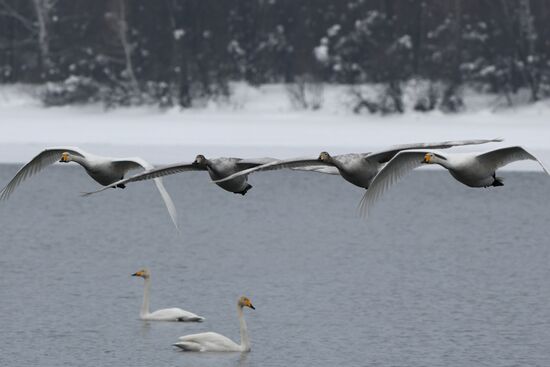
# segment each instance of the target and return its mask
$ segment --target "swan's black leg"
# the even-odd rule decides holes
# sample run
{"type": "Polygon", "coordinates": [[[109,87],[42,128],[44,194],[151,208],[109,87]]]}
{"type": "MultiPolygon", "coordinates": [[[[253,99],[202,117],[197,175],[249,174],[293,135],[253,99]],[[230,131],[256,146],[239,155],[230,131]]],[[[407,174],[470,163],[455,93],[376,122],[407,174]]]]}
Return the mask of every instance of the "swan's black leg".
{"type": "MultiPolygon", "coordinates": [[[[123,184],[119,184],[115,186],[122,189],[125,189],[126,186],[123,184]]],[[[123,180],[124,178],[124,176],[123,176],[118,180],[123,180]]]]}
{"type": "Polygon", "coordinates": [[[247,192],[249,190],[253,187],[251,186],[253,185],[247,184],[246,188],[242,191],[241,192],[237,192],[237,194],[240,194],[244,196],[247,192]]]}
{"type": "Polygon", "coordinates": [[[493,176],[494,180],[491,186],[496,187],[500,186],[504,186],[504,183],[502,182],[502,178],[496,177],[496,173],[494,173],[493,176]]]}

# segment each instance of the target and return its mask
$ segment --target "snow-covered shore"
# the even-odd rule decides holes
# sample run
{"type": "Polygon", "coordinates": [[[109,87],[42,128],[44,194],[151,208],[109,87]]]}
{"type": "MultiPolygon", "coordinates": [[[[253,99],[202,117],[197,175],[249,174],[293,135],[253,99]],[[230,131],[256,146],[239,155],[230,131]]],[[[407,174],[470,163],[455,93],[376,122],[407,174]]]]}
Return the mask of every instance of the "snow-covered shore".
{"type": "MultiPolygon", "coordinates": [[[[198,152],[210,156],[239,156],[246,157],[269,156],[280,158],[309,155],[316,156],[322,149],[334,153],[374,151],[395,144],[431,141],[502,137],[506,142],[488,146],[483,149],[506,145],[523,145],[539,157],[546,165],[550,167],[550,102],[544,101],[536,104],[493,112],[490,108],[479,108],[474,111],[451,115],[439,112],[423,113],[411,112],[401,115],[382,116],[374,115],[355,115],[338,109],[335,101],[340,95],[337,90],[326,91],[327,107],[319,111],[297,111],[292,109],[282,89],[248,91],[238,97],[243,103],[183,111],[175,109],[164,111],[149,107],[127,108],[105,111],[99,106],[45,108],[27,93],[11,88],[3,87],[0,91],[0,163],[25,162],[46,146],[68,145],[77,146],[100,155],[115,156],[140,156],[156,164],[192,160],[198,152]]],[[[531,161],[511,164],[510,169],[538,169],[531,161]]],[[[480,148],[464,147],[458,151],[480,150],[480,148]]]]}

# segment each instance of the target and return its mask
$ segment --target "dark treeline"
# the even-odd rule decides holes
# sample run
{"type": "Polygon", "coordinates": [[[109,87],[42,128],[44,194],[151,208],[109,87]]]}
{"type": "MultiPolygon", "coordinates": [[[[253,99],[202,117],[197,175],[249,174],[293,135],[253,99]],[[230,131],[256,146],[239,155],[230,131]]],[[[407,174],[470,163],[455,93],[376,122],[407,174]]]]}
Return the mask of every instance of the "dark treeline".
{"type": "MultiPolygon", "coordinates": [[[[196,97],[228,95],[228,81],[245,81],[254,85],[274,82],[302,86],[308,83],[342,83],[353,85],[376,83],[382,87],[387,110],[402,112],[402,85],[412,78],[429,82],[424,99],[418,103],[417,108],[428,110],[438,105],[452,111],[461,108],[460,89],[466,82],[510,98],[520,89],[527,89],[533,102],[550,94],[550,1],[539,0],[223,0],[0,0],[0,83],[51,83],[45,101],[54,104],[106,99],[111,105],[150,102],[188,107],[196,97]]],[[[386,110],[358,93],[358,111],[362,106],[373,112],[386,110]]]]}

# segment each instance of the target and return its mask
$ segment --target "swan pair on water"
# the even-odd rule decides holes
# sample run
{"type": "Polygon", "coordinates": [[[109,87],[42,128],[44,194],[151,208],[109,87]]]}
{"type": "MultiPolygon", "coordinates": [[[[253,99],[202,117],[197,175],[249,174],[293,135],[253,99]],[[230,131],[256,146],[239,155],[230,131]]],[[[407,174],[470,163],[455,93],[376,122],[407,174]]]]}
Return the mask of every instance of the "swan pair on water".
{"type": "MultiPolygon", "coordinates": [[[[173,345],[185,351],[208,352],[249,352],[251,349],[250,341],[243,312],[244,307],[255,309],[251,302],[248,298],[243,296],[238,299],[237,308],[240,326],[241,343],[239,344],[224,336],[214,332],[208,332],[188,335],[180,337],[178,342],[174,343],[173,345]]],[[[149,269],[143,269],[131,275],[143,278],[145,283],[144,288],[144,296],[140,314],[140,319],[150,321],[168,321],[191,322],[203,322],[205,318],[188,311],[178,308],[161,309],[151,313],[149,310],[149,304],[151,281],[151,275],[149,269]]]]}

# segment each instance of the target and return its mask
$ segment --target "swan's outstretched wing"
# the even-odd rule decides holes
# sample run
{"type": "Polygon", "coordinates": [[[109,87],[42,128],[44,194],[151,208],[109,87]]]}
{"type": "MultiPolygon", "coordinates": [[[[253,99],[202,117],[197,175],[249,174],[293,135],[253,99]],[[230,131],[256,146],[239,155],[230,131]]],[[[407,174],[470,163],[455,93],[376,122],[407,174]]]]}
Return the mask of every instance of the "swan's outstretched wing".
{"type": "Polygon", "coordinates": [[[392,159],[380,170],[371,183],[368,189],[363,196],[359,205],[360,212],[362,216],[367,217],[371,206],[394,184],[408,173],[416,168],[421,166],[426,151],[417,151],[407,150],[400,152],[392,159]]]}
{"type": "Polygon", "coordinates": [[[47,148],[37,155],[20,169],[12,179],[0,193],[0,200],[4,200],[8,198],[18,185],[22,183],[26,179],[36,174],[46,167],[60,160],[63,152],[67,152],[73,155],[84,157],[89,155],[77,147],[53,147],[51,148],[47,148]]]}
{"type": "MultiPolygon", "coordinates": [[[[156,177],[153,179],[162,199],[163,200],[169,215],[177,229],[178,229],[178,213],[170,195],[164,186],[162,182],[162,178],[156,177]]],[[[113,164],[120,165],[126,170],[123,172],[127,172],[133,169],[142,168],[145,170],[141,174],[154,170],[155,168],[152,164],[138,157],[135,158],[121,159],[113,161],[113,164]]]]}
{"type": "Polygon", "coordinates": [[[243,170],[219,180],[214,181],[212,182],[218,183],[230,180],[236,177],[247,175],[253,172],[260,171],[265,171],[276,170],[286,168],[295,168],[311,166],[315,165],[318,166],[328,166],[331,164],[327,164],[317,159],[309,159],[294,159],[282,160],[274,161],[269,163],[243,170]]]}
{"type": "Polygon", "coordinates": [[[514,147],[509,147],[498,149],[481,154],[476,157],[482,164],[494,170],[516,161],[523,160],[532,160],[538,162],[545,172],[546,174],[550,175],[550,174],[542,162],[530,153],[520,146],[512,146],[514,147]]]}
{"type": "Polygon", "coordinates": [[[298,171],[304,171],[321,173],[340,176],[340,173],[336,167],[332,166],[307,166],[305,167],[295,167],[290,169],[298,171]]]}
{"type": "Polygon", "coordinates": [[[456,146],[475,145],[488,143],[493,142],[501,142],[504,140],[499,138],[493,139],[485,140],[487,139],[470,140],[448,141],[441,142],[423,143],[418,143],[399,145],[391,147],[387,150],[382,151],[373,153],[367,155],[366,158],[374,160],[380,163],[385,163],[392,159],[395,155],[401,151],[405,150],[418,149],[445,149],[450,148],[456,146]]]}
{"type": "Polygon", "coordinates": [[[111,163],[112,163],[115,169],[125,173],[131,170],[138,169],[149,170],[155,167],[150,164],[139,157],[135,157],[135,158],[113,159],[111,163]]]}
{"type": "Polygon", "coordinates": [[[267,157],[263,158],[241,159],[238,160],[237,165],[238,167],[243,169],[247,169],[273,162],[279,160],[272,158],[267,157]]]}
{"type": "Polygon", "coordinates": [[[83,196],[87,196],[93,194],[103,191],[111,187],[123,184],[140,181],[147,180],[178,173],[189,171],[203,171],[206,169],[200,166],[191,163],[180,163],[152,169],[147,169],[144,171],[133,176],[115,182],[108,186],[92,192],[84,193],[83,196]]]}

